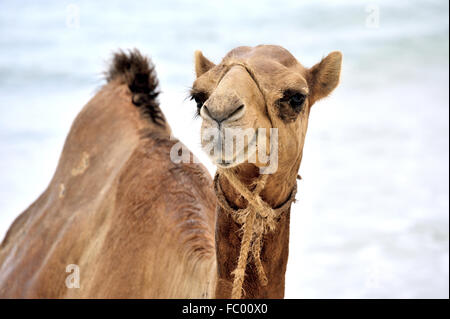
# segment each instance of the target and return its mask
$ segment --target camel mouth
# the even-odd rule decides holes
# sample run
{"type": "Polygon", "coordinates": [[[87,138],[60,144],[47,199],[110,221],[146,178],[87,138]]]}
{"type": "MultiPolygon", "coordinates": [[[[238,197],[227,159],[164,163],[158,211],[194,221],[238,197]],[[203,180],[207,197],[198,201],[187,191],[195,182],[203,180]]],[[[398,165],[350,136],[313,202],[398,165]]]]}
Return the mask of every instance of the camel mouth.
{"type": "MultiPolygon", "coordinates": [[[[255,154],[257,150],[258,140],[258,131],[256,130],[249,142],[236,152],[233,152],[232,158],[227,158],[223,153],[223,149],[219,157],[210,156],[216,166],[220,168],[230,168],[246,162],[252,163],[257,161],[250,158],[255,154]]],[[[222,140],[222,146],[224,143],[222,140]]]]}
{"type": "Polygon", "coordinates": [[[220,160],[219,160],[215,163],[218,167],[223,168],[229,168],[235,166],[237,165],[233,165],[234,163],[230,161],[231,162],[220,160]]]}

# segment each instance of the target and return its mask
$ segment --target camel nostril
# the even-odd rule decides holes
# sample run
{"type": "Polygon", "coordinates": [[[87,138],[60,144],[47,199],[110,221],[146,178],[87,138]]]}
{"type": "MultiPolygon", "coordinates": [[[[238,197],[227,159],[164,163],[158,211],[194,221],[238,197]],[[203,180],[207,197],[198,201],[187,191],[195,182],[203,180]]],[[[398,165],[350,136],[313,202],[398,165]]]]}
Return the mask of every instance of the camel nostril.
{"type": "Polygon", "coordinates": [[[206,104],[205,104],[201,107],[200,112],[201,116],[202,114],[206,114],[206,116],[216,121],[217,121],[211,113],[208,108],[206,104]]]}
{"type": "Polygon", "coordinates": [[[245,105],[243,104],[242,104],[239,106],[231,112],[229,114],[226,118],[227,121],[235,121],[241,118],[244,114],[245,105]]]}
{"type": "Polygon", "coordinates": [[[229,115],[229,118],[237,114],[244,109],[244,105],[243,104],[241,105],[229,115]]]}

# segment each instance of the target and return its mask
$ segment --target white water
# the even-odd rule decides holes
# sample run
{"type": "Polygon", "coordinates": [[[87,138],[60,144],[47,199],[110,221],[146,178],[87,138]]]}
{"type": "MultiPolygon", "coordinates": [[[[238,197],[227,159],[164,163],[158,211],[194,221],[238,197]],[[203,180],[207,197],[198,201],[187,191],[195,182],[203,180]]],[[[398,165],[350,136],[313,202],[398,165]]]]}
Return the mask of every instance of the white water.
{"type": "Polygon", "coordinates": [[[292,210],[291,239],[286,288],[287,298],[449,298],[449,188],[448,1],[373,1],[379,10],[379,28],[372,28],[366,24],[370,8],[363,1],[287,1],[229,1],[225,3],[166,1],[160,3],[99,1],[95,4],[85,1],[62,2],[54,1],[0,1],[0,234],[1,238],[14,219],[45,189],[54,171],[65,137],[76,114],[102,84],[101,74],[112,51],[118,48],[137,48],[154,59],[161,82],[161,104],[176,136],[182,139],[200,158],[213,174],[214,169],[199,148],[199,121],[193,119],[195,104],[184,99],[193,79],[193,51],[199,48],[215,63],[229,50],[239,45],[279,44],[287,48],[306,66],[311,66],[332,50],[341,50],[344,55],[342,82],[331,97],[316,104],[311,115],[296,203],[292,210]],[[79,9],[79,22],[71,18],[79,9]]]}

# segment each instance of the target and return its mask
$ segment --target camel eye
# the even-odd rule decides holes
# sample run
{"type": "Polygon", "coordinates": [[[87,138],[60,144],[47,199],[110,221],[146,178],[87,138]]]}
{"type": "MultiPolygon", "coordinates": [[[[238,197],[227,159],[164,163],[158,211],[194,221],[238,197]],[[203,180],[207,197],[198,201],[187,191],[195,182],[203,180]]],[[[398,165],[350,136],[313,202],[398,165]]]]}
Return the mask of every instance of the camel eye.
{"type": "Polygon", "coordinates": [[[283,92],[283,96],[277,101],[276,105],[278,110],[278,114],[281,119],[287,123],[295,121],[298,117],[298,116],[303,110],[306,103],[307,94],[302,93],[296,90],[288,89],[283,92]]]}
{"type": "Polygon", "coordinates": [[[207,100],[207,96],[206,94],[202,92],[200,92],[192,94],[191,101],[193,98],[197,104],[197,109],[200,110],[203,105],[206,101],[207,100]]]}
{"type": "Polygon", "coordinates": [[[295,93],[290,97],[289,102],[290,106],[297,112],[300,112],[305,101],[306,97],[304,94],[299,93],[295,93]]]}

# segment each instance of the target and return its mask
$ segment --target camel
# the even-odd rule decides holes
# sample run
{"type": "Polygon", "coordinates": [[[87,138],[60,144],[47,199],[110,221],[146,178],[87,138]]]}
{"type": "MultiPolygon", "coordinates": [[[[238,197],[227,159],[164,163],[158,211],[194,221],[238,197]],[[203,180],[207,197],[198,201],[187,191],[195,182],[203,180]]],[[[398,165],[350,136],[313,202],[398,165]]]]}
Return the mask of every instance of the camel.
{"type": "MultiPolygon", "coordinates": [[[[288,253],[290,208],[295,196],[297,174],[300,164],[310,108],[315,102],[331,93],[339,82],[341,53],[333,52],[311,68],[305,68],[286,50],[277,46],[259,46],[254,48],[242,47],[231,50],[218,66],[205,58],[199,50],[195,55],[196,79],[192,88],[192,98],[197,102],[197,110],[202,119],[202,135],[210,128],[220,133],[229,128],[278,128],[277,168],[270,174],[261,174],[266,164],[259,155],[273,152],[268,134],[248,135],[244,158],[237,153],[221,155],[208,153],[218,168],[214,182],[203,166],[195,161],[177,163],[170,159],[171,150],[181,142],[171,137],[171,130],[157,102],[157,81],[153,65],[137,51],[117,54],[107,75],[108,82],[83,109],[76,119],[67,138],[56,172],[47,190],[13,223],[0,247],[0,297],[16,298],[284,298],[284,282],[288,253]],[[67,284],[67,265],[79,267],[80,286],[69,288],[67,284]],[[258,160],[251,161],[251,142],[257,147],[258,160]]],[[[207,151],[208,143],[202,139],[202,145],[207,151]]]]}
{"type": "Polygon", "coordinates": [[[116,54],[106,77],[108,82],[85,106],[75,120],[65,143],[54,177],[42,195],[14,221],[0,246],[0,298],[212,298],[214,285],[215,265],[214,231],[216,202],[210,175],[201,163],[174,163],[169,159],[170,149],[180,141],[171,138],[171,130],[157,102],[157,80],[153,65],[137,51],[116,54]],[[79,274],[79,282],[75,279],[74,274],[79,274]]]}
{"type": "Polygon", "coordinates": [[[286,50],[280,46],[262,45],[255,47],[238,47],[228,53],[218,65],[205,58],[199,50],[195,55],[195,68],[197,77],[192,86],[192,97],[197,104],[198,113],[202,119],[202,145],[218,168],[215,180],[215,190],[219,200],[216,225],[216,241],[217,275],[215,293],[215,298],[284,298],[285,274],[288,256],[290,208],[295,196],[297,174],[301,163],[310,110],[314,103],[330,94],[339,83],[342,54],[336,51],[331,53],[311,68],[304,67],[286,50]],[[271,127],[277,130],[277,167],[270,175],[263,170],[270,162],[260,159],[272,152],[269,133],[271,127]],[[233,147],[230,152],[223,151],[230,141],[226,141],[227,130],[244,131],[247,137],[240,149],[233,147]],[[212,150],[208,132],[212,130],[217,133],[211,144],[216,147],[212,150]],[[261,133],[260,128],[267,129],[261,133]]]}

